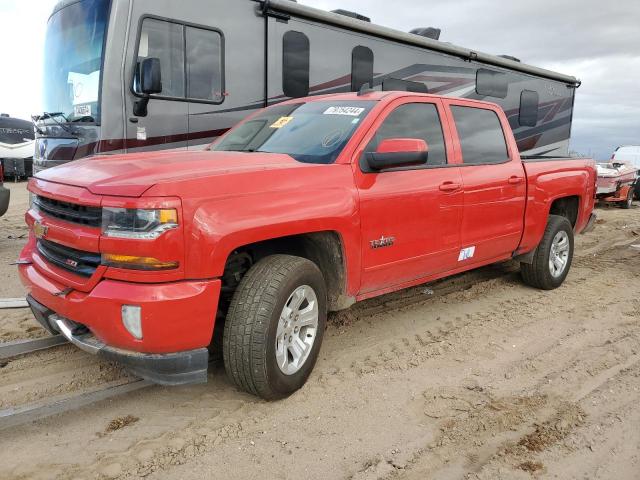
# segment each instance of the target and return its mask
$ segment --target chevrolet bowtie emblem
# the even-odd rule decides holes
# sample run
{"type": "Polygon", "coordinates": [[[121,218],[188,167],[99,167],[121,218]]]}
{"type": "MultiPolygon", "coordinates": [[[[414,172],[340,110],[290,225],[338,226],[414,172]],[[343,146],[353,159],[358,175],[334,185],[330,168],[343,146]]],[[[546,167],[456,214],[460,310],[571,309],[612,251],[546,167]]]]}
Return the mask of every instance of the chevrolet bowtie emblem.
{"type": "Polygon", "coordinates": [[[37,239],[41,239],[45,238],[48,233],[49,229],[50,228],[42,224],[42,223],[38,221],[35,221],[33,226],[33,230],[34,234],[37,239]]]}

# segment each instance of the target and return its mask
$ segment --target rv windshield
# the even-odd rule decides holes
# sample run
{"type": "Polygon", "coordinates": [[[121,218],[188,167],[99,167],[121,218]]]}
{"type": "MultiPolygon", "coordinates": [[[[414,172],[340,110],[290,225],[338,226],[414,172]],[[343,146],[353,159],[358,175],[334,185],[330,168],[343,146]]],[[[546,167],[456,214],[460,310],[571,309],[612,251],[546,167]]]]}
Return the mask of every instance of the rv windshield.
{"type": "Polygon", "coordinates": [[[307,163],[326,164],[334,163],[357,128],[376,103],[371,101],[317,101],[305,103],[279,105],[267,109],[235,128],[211,148],[216,151],[230,151],[276,153],[286,154],[301,162],[307,163]]]}
{"type": "Polygon", "coordinates": [[[43,95],[44,108],[46,112],[62,113],[69,121],[78,121],[99,122],[100,114],[100,88],[104,41],[108,19],[110,0],[82,0],[64,7],[53,14],[48,23],[45,48],[44,76],[43,81],[44,88],[43,95]]]}

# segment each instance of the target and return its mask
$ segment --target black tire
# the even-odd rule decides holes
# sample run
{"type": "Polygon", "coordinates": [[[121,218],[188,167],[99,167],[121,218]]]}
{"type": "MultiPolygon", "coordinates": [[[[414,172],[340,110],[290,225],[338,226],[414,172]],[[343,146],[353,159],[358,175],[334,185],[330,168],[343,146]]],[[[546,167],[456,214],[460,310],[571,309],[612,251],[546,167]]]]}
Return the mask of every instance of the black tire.
{"type": "Polygon", "coordinates": [[[544,290],[552,290],[557,288],[563,284],[570,270],[574,252],[574,237],[572,225],[567,218],[555,215],[550,215],[543,238],[536,250],[532,264],[521,263],[521,275],[524,282],[533,287],[544,290]],[[561,275],[556,277],[551,273],[550,262],[552,245],[555,237],[562,231],[566,232],[569,240],[569,248],[567,264],[561,275]]]}
{"type": "Polygon", "coordinates": [[[631,207],[632,209],[635,192],[635,188],[630,188],[632,189],[629,189],[626,201],[620,203],[621,208],[626,209],[630,209],[631,207]]]}
{"type": "Polygon", "coordinates": [[[267,400],[275,400],[287,397],[302,387],[307,380],[316,363],[326,326],[327,312],[327,296],[324,278],[316,264],[304,258],[285,255],[274,255],[265,258],[253,266],[242,280],[233,297],[225,322],[223,344],[223,353],[225,369],[229,378],[241,389],[267,400]],[[313,345],[307,358],[298,372],[292,375],[285,375],[281,370],[276,360],[276,335],[282,311],[293,292],[300,286],[310,286],[316,294],[318,303],[318,327],[313,345]]]}

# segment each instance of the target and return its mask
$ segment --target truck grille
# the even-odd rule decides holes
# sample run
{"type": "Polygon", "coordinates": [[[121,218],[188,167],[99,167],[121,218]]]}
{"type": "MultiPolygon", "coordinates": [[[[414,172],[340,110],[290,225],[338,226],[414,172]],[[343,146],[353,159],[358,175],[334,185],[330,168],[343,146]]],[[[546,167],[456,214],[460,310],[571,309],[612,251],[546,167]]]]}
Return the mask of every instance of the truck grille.
{"type": "Polygon", "coordinates": [[[37,242],[37,250],[47,261],[56,266],[70,272],[83,277],[91,277],[94,273],[101,262],[101,255],[97,253],[87,252],[77,250],[55,243],[42,239],[37,242]]]}
{"type": "Polygon", "coordinates": [[[85,206],[71,203],[64,202],[36,195],[33,200],[34,204],[40,212],[48,216],[73,223],[97,228],[101,226],[102,218],[102,209],[98,207],[85,206]]]}

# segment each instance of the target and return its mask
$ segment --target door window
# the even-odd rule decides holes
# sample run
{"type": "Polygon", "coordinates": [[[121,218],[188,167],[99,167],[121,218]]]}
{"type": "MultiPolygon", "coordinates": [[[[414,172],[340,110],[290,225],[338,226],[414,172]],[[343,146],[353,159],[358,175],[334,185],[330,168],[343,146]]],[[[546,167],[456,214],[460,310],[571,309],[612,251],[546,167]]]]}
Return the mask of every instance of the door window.
{"type": "Polygon", "coordinates": [[[446,147],[440,118],[436,105],[429,103],[413,103],[403,105],[394,110],[385,120],[370,143],[366,148],[365,152],[375,152],[381,141],[394,138],[412,138],[425,140],[429,149],[429,154],[427,166],[442,165],[447,163],[446,147]]]}
{"type": "Polygon", "coordinates": [[[224,53],[223,35],[219,31],[181,24],[177,22],[160,20],[146,17],[143,21],[138,50],[138,60],[134,82],[134,91],[140,93],[137,71],[141,62],[146,58],[160,58],[163,91],[157,96],[172,99],[184,99],[209,103],[222,103],[224,99],[224,69],[223,65],[224,53]]]}
{"type": "Polygon", "coordinates": [[[219,102],[223,101],[222,80],[222,36],[215,31],[186,27],[186,42],[188,89],[188,98],[219,102]]]}
{"type": "MultiPolygon", "coordinates": [[[[160,60],[162,76],[162,91],[161,96],[181,98],[185,96],[184,59],[184,51],[183,44],[184,40],[183,25],[148,18],[143,21],[138,53],[138,67],[145,58],[156,58],[160,60]]],[[[136,91],[140,92],[138,83],[136,82],[136,91]]]]}
{"type": "Polygon", "coordinates": [[[498,117],[494,111],[469,107],[451,106],[460,141],[464,164],[487,164],[504,163],[510,160],[503,130],[498,117]]]}

